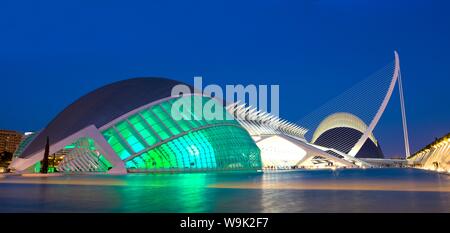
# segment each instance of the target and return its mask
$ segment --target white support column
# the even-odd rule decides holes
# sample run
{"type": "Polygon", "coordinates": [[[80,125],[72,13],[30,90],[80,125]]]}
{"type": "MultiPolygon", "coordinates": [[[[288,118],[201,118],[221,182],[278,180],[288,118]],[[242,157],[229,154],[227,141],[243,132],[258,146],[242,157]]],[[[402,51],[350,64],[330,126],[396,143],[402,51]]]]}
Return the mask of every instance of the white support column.
{"type": "Polygon", "coordinates": [[[126,174],[127,172],[124,163],[112,148],[95,126],[91,125],[89,129],[88,134],[92,139],[94,139],[97,149],[99,150],[102,155],[104,155],[107,160],[112,163],[113,167],[112,169],[107,172],[110,174],[126,174]]]}
{"type": "Polygon", "coordinates": [[[405,105],[404,100],[403,89],[402,85],[401,72],[399,68],[399,75],[398,79],[399,89],[400,100],[402,117],[402,121],[404,137],[405,149],[405,158],[408,158],[410,155],[410,151],[409,142],[407,125],[406,116],[405,105]]]}
{"type": "Polygon", "coordinates": [[[392,94],[399,75],[399,68],[400,70],[399,62],[399,58],[398,54],[395,50],[394,52],[395,56],[395,66],[392,79],[388,90],[386,95],[383,100],[380,107],[374,117],[370,124],[364,133],[358,141],[353,147],[348,154],[354,157],[359,151],[365,142],[372,133],[379,120],[384,112],[385,108],[386,108],[392,94]]]}

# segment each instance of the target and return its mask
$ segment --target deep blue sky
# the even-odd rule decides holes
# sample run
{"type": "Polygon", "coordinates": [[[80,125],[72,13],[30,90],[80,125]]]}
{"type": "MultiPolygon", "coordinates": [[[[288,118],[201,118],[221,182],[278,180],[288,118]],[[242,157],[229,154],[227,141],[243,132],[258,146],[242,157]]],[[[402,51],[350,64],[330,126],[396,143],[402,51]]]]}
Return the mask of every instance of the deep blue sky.
{"type": "MultiPolygon", "coordinates": [[[[412,152],[450,131],[450,107],[448,93],[450,82],[450,6],[448,1],[340,1],[332,0],[300,1],[120,1],[37,1],[3,0],[0,4],[0,77],[3,97],[0,118],[0,127],[25,131],[41,129],[63,108],[87,92],[111,82],[138,76],[161,76],[191,82],[194,75],[202,75],[206,83],[233,84],[280,84],[282,117],[295,121],[394,59],[393,52],[396,48],[400,53],[412,152]]],[[[398,96],[394,96],[375,133],[387,155],[403,154],[401,125],[398,96]]]]}

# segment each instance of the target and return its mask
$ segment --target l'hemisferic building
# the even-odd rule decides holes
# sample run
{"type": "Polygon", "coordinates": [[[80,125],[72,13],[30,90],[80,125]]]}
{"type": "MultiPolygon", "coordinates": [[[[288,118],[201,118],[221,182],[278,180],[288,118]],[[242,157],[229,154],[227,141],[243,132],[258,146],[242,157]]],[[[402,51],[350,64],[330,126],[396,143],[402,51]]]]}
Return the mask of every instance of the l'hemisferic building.
{"type": "Polygon", "coordinates": [[[194,115],[188,120],[174,120],[171,115],[172,104],[180,98],[196,98],[203,103],[211,99],[204,96],[171,97],[171,89],[180,83],[173,80],[158,78],[138,78],[118,82],[100,88],[80,98],[61,112],[40,132],[25,139],[20,146],[11,165],[17,171],[39,171],[40,162],[43,158],[47,136],[50,142],[50,166],[60,172],[103,172],[116,173],[158,171],[179,171],[238,170],[254,170],[261,169],[260,151],[246,130],[235,119],[207,120],[201,116],[194,115]]]}
{"type": "MultiPolygon", "coordinates": [[[[304,137],[307,129],[266,113],[235,103],[226,106],[220,102],[224,116],[222,120],[209,120],[192,109],[184,113],[191,115],[185,119],[175,119],[171,113],[172,105],[182,98],[189,98],[193,101],[199,101],[204,104],[211,100],[218,101],[207,96],[195,95],[171,96],[173,86],[184,83],[162,78],[135,78],[110,84],[93,91],[80,98],[61,112],[41,131],[24,138],[15,153],[10,168],[19,173],[39,172],[48,138],[49,144],[49,171],[76,173],[103,172],[113,174],[123,174],[129,172],[185,172],[208,171],[256,171],[262,169],[277,169],[297,167],[311,168],[332,167],[364,167],[371,166],[356,156],[350,156],[340,147],[341,143],[327,139],[336,138],[336,134],[353,135],[351,139],[359,137],[367,126],[355,116],[348,113],[339,113],[324,120],[315,132],[313,141],[308,142],[304,137]]],[[[361,151],[369,151],[369,157],[382,157],[382,152],[372,134],[361,151]]]]}

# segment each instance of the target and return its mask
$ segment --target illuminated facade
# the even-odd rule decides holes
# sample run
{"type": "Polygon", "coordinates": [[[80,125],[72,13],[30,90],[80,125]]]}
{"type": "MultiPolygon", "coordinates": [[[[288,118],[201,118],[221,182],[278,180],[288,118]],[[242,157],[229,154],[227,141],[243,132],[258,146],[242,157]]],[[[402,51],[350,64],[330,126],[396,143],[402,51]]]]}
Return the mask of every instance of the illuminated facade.
{"type": "Polygon", "coordinates": [[[305,150],[297,145],[298,144],[279,135],[272,135],[274,136],[264,138],[256,143],[261,150],[261,155],[263,164],[265,168],[269,169],[290,169],[296,166],[307,154],[305,150]]]}
{"type": "Polygon", "coordinates": [[[407,159],[410,166],[418,168],[437,171],[442,172],[450,172],[450,134],[443,137],[438,139],[421,150],[417,152],[408,158],[407,159]]]}
{"type": "Polygon", "coordinates": [[[197,95],[171,96],[172,87],[181,83],[172,80],[157,78],[137,78],[114,83],[98,89],[81,98],[64,110],[44,129],[31,139],[23,141],[20,152],[15,155],[11,168],[19,172],[37,171],[43,156],[44,143],[42,143],[47,135],[50,139],[51,166],[53,160],[56,160],[54,170],[62,172],[105,172],[122,174],[128,172],[179,172],[202,171],[257,170],[261,168],[260,150],[245,129],[222,107],[223,119],[208,119],[194,110],[194,106],[181,112],[185,115],[180,119],[175,119],[171,113],[174,102],[188,100],[193,103],[197,101],[203,106],[210,101],[217,101],[208,97],[197,95]]]}
{"type": "Polygon", "coordinates": [[[370,167],[370,164],[335,149],[321,146],[309,142],[304,138],[308,130],[302,127],[265,112],[259,111],[252,107],[247,107],[243,104],[235,103],[227,106],[227,109],[250,134],[261,150],[261,157],[264,169],[268,170],[273,169],[312,168],[328,168],[345,167],[349,168],[364,167],[370,167]]]}

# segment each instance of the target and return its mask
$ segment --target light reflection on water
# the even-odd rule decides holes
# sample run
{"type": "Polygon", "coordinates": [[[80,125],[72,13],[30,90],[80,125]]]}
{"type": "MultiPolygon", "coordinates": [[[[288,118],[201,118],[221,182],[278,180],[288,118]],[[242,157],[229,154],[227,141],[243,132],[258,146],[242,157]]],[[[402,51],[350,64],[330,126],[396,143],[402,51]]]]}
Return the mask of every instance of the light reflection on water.
{"type": "Polygon", "coordinates": [[[157,175],[147,174],[131,174],[124,176],[69,176],[40,178],[34,177],[12,177],[0,178],[0,212],[190,212],[357,212],[450,212],[450,176],[412,169],[366,169],[368,170],[308,171],[296,171],[269,173],[225,173],[161,174],[157,175]]]}

